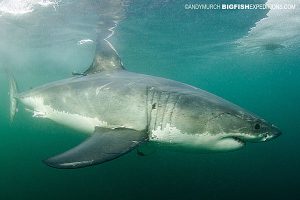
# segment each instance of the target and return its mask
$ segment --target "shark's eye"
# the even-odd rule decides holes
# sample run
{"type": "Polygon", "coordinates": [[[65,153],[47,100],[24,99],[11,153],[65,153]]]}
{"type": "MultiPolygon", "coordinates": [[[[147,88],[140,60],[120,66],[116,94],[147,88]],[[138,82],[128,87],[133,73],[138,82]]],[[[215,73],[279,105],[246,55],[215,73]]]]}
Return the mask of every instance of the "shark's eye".
{"type": "Polygon", "coordinates": [[[261,127],[259,123],[256,123],[254,127],[255,130],[259,130],[261,127]]]}

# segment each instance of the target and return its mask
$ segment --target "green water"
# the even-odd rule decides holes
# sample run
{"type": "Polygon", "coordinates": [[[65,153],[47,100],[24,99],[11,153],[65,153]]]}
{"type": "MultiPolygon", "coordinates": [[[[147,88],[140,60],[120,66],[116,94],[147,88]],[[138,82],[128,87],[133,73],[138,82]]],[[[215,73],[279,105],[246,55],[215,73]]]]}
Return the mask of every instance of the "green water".
{"type": "MultiPolygon", "coordinates": [[[[300,123],[299,110],[300,94],[300,51],[299,46],[271,51],[265,50],[246,53],[236,47],[233,42],[246,35],[248,30],[259,20],[264,17],[267,11],[234,11],[230,12],[214,11],[186,11],[182,9],[185,1],[156,4],[133,2],[127,12],[127,16],[120,24],[111,40],[118,51],[126,68],[131,71],[165,77],[187,83],[214,93],[255,113],[280,127],[283,133],[279,138],[265,143],[248,144],[241,150],[228,153],[192,154],[159,150],[155,153],[144,157],[138,156],[135,151],[113,161],[92,167],[74,170],[57,170],[42,164],[42,160],[73,147],[85,139],[84,135],[56,124],[48,120],[35,118],[20,105],[15,121],[10,125],[8,117],[8,81],[2,67],[10,68],[17,80],[21,91],[52,81],[69,77],[71,72],[83,70],[92,61],[94,45],[78,47],[76,40],[89,36],[94,39],[96,35],[92,30],[78,33],[71,29],[66,35],[58,36],[61,43],[52,38],[47,37],[47,44],[38,44],[45,39],[47,31],[42,31],[41,23],[35,23],[35,34],[28,36],[22,34],[32,29],[30,16],[24,16],[25,23],[21,25],[23,18],[14,19],[0,17],[1,28],[0,63],[0,133],[1,137],[0,154],[1,161],[0,182],[0,199],[128,199],[286,199],[299,199],[300,171],[300,123]],[[12,35],[6,33],[13,30],[12,35]],[[40,32],[40,38],[35,37],[40,32]]],[[[51,12],[50,8],[46,14],[38,13],[46,18],[51,12]]],[[[52,19],[51,24],[55,28],[57,21],[52,19]]],[[[61,14],[58,7],[54,17],[61,14]]],[[[75,24],[77,29],[82,30],[82,25],[75,24]]],[[[61,9],[68,7],[67,3],[61,5],[61,9]]],[[[91,20],[91,16],[79,20],[91,20]]],[[[86,16],[82,12],[78,16],[86,16]]],[[[68,17],[64,17],[68,25],[68,17]]]]}

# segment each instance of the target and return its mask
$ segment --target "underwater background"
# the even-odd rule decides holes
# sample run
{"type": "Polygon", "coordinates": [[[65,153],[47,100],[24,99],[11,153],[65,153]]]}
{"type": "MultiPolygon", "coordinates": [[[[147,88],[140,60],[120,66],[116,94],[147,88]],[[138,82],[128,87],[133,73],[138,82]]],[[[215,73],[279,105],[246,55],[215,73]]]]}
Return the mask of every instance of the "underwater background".
{"type": "MultiPolygon", "coordinates": [[[[270,0],[267,3],[296,3],[296,8],[292,10],[261,9],[253,10],[216,10],[187,9],[186,4],[230,4],[231,0],[202,0],[194,1],[172,0],[116,1],[76,0],[0,0],[0,179],[0,199],[73,199],[221,199],[300,199],[300,67],[300,6],[298,1],[288,0],[284,1],[270,0]],[[113,161],[91,167],[74,170],[57,170],[43,164],[42,160],[66,150],[78,144],[87,137],[82,134],[61,126],[49,120],[32,118],[32,113],[25,111],[21,104],[13,124],[9,123],[9,109],[7,69],[14,74],[21,92],[36,86],[69,77],[73,71],[82,72],[89,66],[93,59],[96,41],[105,38],[112,32],[107,29],[113,29],[114,33],[109,39],[121,57],[125,67],[130,71],[164,77],[190,84],[213,93],[237,104],[277,125],[283,133],[279,138],[265,143],[250,143],[239,151],[223,153],[199,154],[158,150],[153,154],[141,157],[134,151],[113,161]]],[[[234,3],[265,3],[265,0],[239,0],[234,3]]]]}

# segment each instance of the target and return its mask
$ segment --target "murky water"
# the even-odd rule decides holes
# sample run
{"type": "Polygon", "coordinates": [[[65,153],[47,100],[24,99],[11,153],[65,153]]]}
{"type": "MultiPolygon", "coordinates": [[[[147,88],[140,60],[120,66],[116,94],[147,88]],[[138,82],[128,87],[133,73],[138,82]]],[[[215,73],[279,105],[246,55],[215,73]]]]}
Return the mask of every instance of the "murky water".
{"type": "MultiPolygon", "coordinates": [[[[1,0],[0,5],[0,131],[1,139],[0,152],[1,164],[0,199],[173,199],[297,199],[299,195],[300,175],[299,143],[300,60],[299,53],[300,5],[296,4],[296,10],[193,10],[185,9],[186,1],[108,1],[76,1],[70,0],[52,1],[30,0],[26,1],[14,0],[1,0]],[[86,136],[48,120],[32,118],[32,114],[20,107],[13,124],[9,123],[8,81],[4,69],[9,69],[14,75],[21,91],[49,82],[69,77],[73,71],[81,72],[89,66],[92,60],[97,40],[105,38],[112,32],[107,29],[115,26],[114,33],[109,39],[118,52],[126,68],[130,71],[164,77],[193,85],[216,94],[254,112],[277,125],[284,134],[275,140],[265,143],[248,144],[244,149],[231,153],[192,154],[159,150],[153,154],[143,157],[137,156],[135,151],[116,160],[93,167],[75,170],[57,170],[44,165],[41,161],[53,155],[64,151],[80,143],[86,136]]],[[[194,1],[187,3],[231,3],[224,0],[213,1],[208,0],[200,2],[194,1]]],[[[261,0],[251,1],[247,3],[266,3],[261,0]]],[[[279,1],[287,3],[298,3],[295,1],[279,1]]],[[[278,3],[278,1],[270,0],[269,3],[278,3]]]]}

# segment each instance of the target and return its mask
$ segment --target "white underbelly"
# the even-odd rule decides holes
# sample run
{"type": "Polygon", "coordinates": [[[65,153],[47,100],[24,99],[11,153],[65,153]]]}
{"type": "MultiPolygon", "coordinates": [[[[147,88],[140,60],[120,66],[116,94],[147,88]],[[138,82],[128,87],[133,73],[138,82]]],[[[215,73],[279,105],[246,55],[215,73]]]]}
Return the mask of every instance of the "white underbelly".
{"type": "Polygon", "coordinates": [[[25,105],[29,105],[32,109],[33,115],[33,117],[46,118],[54,121],[58,123],[79,131],[90,134],[94,132],[96,126],[103,127],[108,127],[108,123],[105,121],[98,119],[100,118],[94,117],[94,118],[78,114],[69,113],[64,111],[60,111],[52,108],[51,106],[47,105],[44,104],[43,98],[29,97],[22,100],[25,105]]]}
{"type": "Polygon", "coordinates": [[[52,112],[48,112],[44,117],[52,120],[58,123],[66,126],[79,131],[90,134],[94,132],[96,126],[101,127],[107,127],[108,125],[108,123],[104,121],[102,121],[97,118],[92,118],[85,116],[77,114],[72,114],[65,112],[54,111],[52,112]]]}
{"type": "Polygon", "coordinates": [[[224,134],[220,134],[214,135],[208,133],[194,134],[189,134],[184,132],[169,124],[167,124],[165,128],[159,127],[152,131],[149,140],[153,141],[176,147],[176,146],[181,147],[186,147],[200,150],[211,151],[228,151],[238,149],[245,145],[231,138],[226,138],[224,134]]]}

